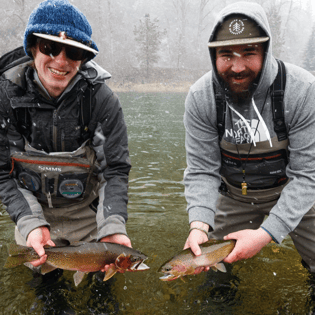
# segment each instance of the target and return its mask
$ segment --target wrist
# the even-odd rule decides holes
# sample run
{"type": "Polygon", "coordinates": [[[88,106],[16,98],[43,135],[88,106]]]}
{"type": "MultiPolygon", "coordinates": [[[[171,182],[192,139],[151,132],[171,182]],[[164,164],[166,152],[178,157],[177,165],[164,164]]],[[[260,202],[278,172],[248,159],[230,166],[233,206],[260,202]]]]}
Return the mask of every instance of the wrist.
{"type": "Polygon", "coordinates": [[[261,230],[268,234],[267,239],[269,239],[269,242],[272,241],[276,242],[277,244],[277,242],[274,238],[272,234],[266,229],[264,227],[260,227],[261,230]]]}
{"type": "Polygon", "coordinates": [[[195,228],[199,228],[206,231],[208,234],[209,229],[209,225],[203,222],[199,221],[194,221],[190,223],[190,229],[195,228]]]}

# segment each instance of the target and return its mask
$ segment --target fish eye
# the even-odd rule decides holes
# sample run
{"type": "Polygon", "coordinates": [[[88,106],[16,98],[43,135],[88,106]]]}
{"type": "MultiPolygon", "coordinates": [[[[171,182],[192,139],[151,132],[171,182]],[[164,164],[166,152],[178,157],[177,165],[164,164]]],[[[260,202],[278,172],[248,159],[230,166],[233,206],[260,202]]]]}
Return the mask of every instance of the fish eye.
{"type": "Polygon", "coordinates": [[[138,258],[133,256],[131,256],[130,259],[131,262],[134,262],[138,261],[138,258]]]}
{"type": "Polygon", "coordinates": [[[165,271],[171,271],[173,269],[171,267],[167,267],[166,266],[165,271]]]}

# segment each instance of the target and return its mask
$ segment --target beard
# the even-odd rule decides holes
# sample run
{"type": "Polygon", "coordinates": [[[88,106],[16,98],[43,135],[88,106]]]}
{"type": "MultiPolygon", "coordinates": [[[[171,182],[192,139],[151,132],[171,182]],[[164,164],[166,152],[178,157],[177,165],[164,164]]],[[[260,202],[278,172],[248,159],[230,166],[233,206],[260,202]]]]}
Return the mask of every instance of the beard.
{"type": "Polygon", "coordinates": [[[221,79],[224,86],[225,92],[226,90],[228,95],[234,102],[238,102],[247,100],[251,98],[257,86],[260,76],[260,72],[257,76],[255,72],[248,69],[244,71],[239,73],[232,72],[234,71],[229,70],[223,73],[218,72],[218,74],[221,79]]]}

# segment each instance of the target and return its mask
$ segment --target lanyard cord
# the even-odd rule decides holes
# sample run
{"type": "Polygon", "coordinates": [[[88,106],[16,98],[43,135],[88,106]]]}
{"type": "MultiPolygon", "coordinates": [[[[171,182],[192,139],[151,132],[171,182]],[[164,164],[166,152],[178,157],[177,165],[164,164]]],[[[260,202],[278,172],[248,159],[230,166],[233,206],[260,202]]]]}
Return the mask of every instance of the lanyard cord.
{"type": "MultiPolygon", "coordinates": [[[[239,159],[240,159],[242,170],[243,175],[243,179],[242,192],[243,195],[247,195],[247,185],[245,179],[245,171],[248,160],[252,148],[253,142],[254,144],[254,139],[252,139],[249,150],[247,154],[246,159],[244,165],[243,164],[241,156],[239,152],[239,149],[237,144],[235,140],[235,144],[239,159]],[[243,191],[243,186],[244,188],[246,185],[246,187],[243,191]]],[[[269,92],[270,88],[267,91],[263,105],[260,115],[261,116],[263,112],[269,92]]],[[[231,125],[232,127],[233,133],[234,135],[234,130],[233,123],[231,107],[229,106],[230,115],[231,125]]],[[[255,129],[254,136],[255,136],[259,126],[260,120],[259,120],[255,129]]]]}

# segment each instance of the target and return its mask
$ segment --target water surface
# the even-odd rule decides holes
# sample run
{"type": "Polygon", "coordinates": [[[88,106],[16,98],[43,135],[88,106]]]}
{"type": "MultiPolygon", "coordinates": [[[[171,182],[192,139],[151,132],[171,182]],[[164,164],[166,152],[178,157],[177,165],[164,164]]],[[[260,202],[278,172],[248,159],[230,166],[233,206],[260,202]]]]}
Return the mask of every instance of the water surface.
{"type": "MultiPolygon", "coordinates": [[[[66,271],[58,281],[42,283],[40,278],[33,278],[32,272],[23,266],[12,269],[0,269],[0,314],[163,314],[311,314],[315,304],[315,294],[312,288],[315,283],[300,263],[300,258],[289,237],[280,245],[270,244],[252,259],[228,265],[226,274],[212,271],[169,282],[162,282],[157,271],[161,264],[183,248],[188,232],[188,217],[185,210],[186,206],[184,195],[183,174],[186,164],[185,158],[183,117],[185,94],[142,93],[119,93],[128,129],[130,154],[133,167],[130,176],[129,198],[127,231],[134,247],[151,257],[146,262],[152,268],[145,272],[119,274],[104,284],[95,277],[87,277],[78,287],[74,286],[72,276],[74,272],[66,271]]],[[[0,218],[0,243],[1,247],[0,266],[4,264],[6,255],[4,247],[13,240],[13,224],[3,209],[0,218]]]]}

